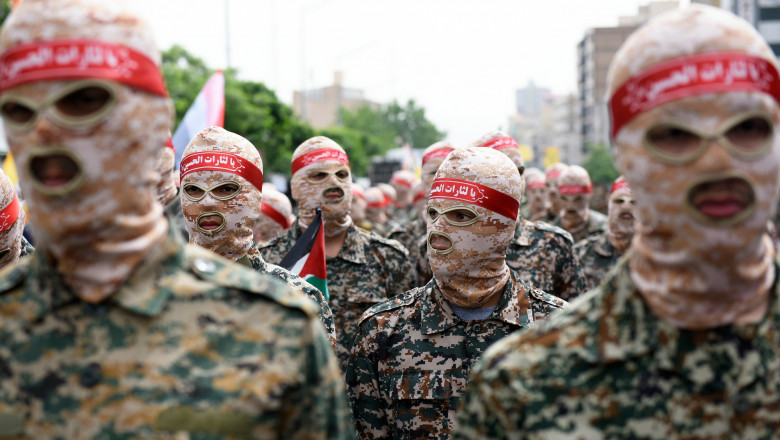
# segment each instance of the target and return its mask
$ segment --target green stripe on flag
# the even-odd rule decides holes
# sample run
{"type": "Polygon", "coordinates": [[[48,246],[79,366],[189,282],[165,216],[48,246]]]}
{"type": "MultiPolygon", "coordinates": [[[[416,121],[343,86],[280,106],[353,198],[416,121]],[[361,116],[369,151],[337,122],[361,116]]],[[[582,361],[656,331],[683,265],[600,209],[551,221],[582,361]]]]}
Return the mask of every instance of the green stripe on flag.
{"type": "Polygon", "coordinates": [[[329,300],[329,294],[327,286],[327,280],[319,278],[313,275],[308,275],[303,279],[311,284],[321,292],[324,296],[326,300],[329,300]]]}

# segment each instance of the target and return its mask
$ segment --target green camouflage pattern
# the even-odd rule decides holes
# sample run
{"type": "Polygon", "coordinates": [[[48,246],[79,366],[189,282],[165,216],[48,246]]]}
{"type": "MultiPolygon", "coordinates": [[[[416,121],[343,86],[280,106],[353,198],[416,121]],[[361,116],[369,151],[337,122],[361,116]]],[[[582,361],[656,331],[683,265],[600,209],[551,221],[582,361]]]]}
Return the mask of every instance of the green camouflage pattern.
{"type": "MultiPolygon", "coordinates": [[[[575,232],[568,231],[572,236],[574,244],[591,236],[598,235],[604,232],[608,229],[608,218],[600,212],[589,209],[588,221],[586,226],[575,232]]],[[[552,224],[560,228],[565,229],[562,224],[560,216],[559,218],[558,216],[552,224]]]]}
{"type": "Polygon", "coordinates": [[[325,297],[322,292],[299,276],[279,266],[268,263],[262,257],[254,243],[248,253],[238,260],[237,263],[250,267],[261,273],[269,275],[280,280],[297,292],[304,295],[316,303],[319,307],[319,318],[325,329],[335,353],[337,346],[337,342],[334,319],[332,312],[325,297]]]}
{"type": "Polygon", "coordinates": [[[31,243],[23,236],[21,238],[21,247],[20,258],[32,254],[35,250],[35,249],[31,243]]]}
{"type": "Polygon", "coordinates": [[[507,250],[506,262],[508,266],[518,272],[523,282],[529,282],[539,289],[563,299],[569,301],[586,291],[584,278],[580,268],[580,264],[573,252],[573,242],[570,234],[562,229],[543,222],[532,222],[522,218],[515,231],[515,237],[507,250]]]}
{"type": "MultiPolygon", "coordinates": [[[[327,282],[330,298],[328,302],[334,317],[338,342],[337,355],[342,369],[346,367],[351,347],[356,333],[359,320],[364,311],[376,304],[412,288],[415,281],[414,273],[408,260],[408,253],[398,241],[383,238],[375,234],[354,226],[349,226],[341,251],[336,257],[327,259],[327,282]]],[[[258,249],[267,262],[278,263],[291,249],[301,234],[297,220],[287,232],[258,249]]]]}
{"type": "Polygon", "coordinates": [[[555,310],[565,307],[567,303],[521,282],[517,274],[510,270],[511,276],[505,287],[499,304],[489,317],[483,320],[464,321],[457,316],[441,293],[435,280],[373,307],[363,315],[346,374],[348,392],[359,437],[363,439],[449,439],[459,401],[465,389],[470,368],[489,345],[520,328],[531,327],[555,310]]]}
{"type": "MultiPolygon", "coordinates": [[[[768,314],[756,325],[729,325],[706,330],[685,330],[676,328],[658,319],[647,306],[630,277],[627,257],[623,257],[598,288],[583,296],[539,327],[512,335],[493,345],[474,369],[458,415],[454,439],[537,439],[560,438],[661,439],[777,439],[780,426],[780,306],[778,284],[773,285],[768,314]]],[[[780,266],[775,262],[775,272],[780,274],[780,266]]]]}
{"type": "Polygon", "coordinates": [[[606,276],[609,271],[614,267],[622,254],[618,254],[616,250],[609,240],[606,232],[604,233],[590,237],[575,244],[574,251],[580,263],[585,280],[586,290],[591,290],[596,288],[606,276]]]}
{"type": "Polygon", "coordinates": [[[353,438],[354,432],[339,369],[313,303],[275,279],[244,268],[196,246],[184,246],[173,227],[164,241],[158,245],[113,296],[99,304],[87,304],[73,294],[41,251],[0,272],[0,437],[41,440],[122,439],[324,439],[353,438]]]}

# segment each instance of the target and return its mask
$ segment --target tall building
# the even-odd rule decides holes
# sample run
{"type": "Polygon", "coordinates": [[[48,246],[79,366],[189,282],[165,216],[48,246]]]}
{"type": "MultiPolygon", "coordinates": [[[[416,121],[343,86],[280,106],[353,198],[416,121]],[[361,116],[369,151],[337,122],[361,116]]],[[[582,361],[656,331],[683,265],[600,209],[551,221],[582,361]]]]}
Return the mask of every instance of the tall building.
{"type": "Polygon", "coordinates": [[[343,87],[343,72],[335,72],[333,85],[327,87],[307,90],[303,93],[299,91],[294,91],[293,107],[296,114],[316,128],[323,128],[341,124],[340,117],[340,109],[353,110],[365,105],[375,106],[376,104],[366,99],[362,90],[343,87]]]}
{"type": "Polygon", "coordinates": [[[547,99],[552,95],[550,89],[537,87],[531,79],[525,88],[519,89],[516,92],[516,110],[518,114],[535,117],[540,115],[545,101],[547,99]]]}
{"type": "Polygon", "coordinates": [[[719,6],[732,12],[741,17],[753,25],[762,35],[766,39],[776,56],[780,55],[780,0],[733,0],[725,1],[719,1],[714,6],[719,6]]]}

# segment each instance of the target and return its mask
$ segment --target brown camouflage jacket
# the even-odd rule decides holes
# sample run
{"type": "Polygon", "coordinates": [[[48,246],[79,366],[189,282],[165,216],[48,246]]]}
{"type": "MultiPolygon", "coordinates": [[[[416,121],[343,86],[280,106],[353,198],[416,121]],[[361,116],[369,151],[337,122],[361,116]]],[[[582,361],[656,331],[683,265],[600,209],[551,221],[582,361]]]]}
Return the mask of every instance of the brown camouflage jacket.
{"type": "Polygon", "coordinates": [[[597,288],[607,274],[616,264],[622,254],[619,254],[609,240],[606,231],[604,233],[590,237],[575,244],[574,251],[580,263],[586,284],[586,290],[591,290],[597,288]]]}

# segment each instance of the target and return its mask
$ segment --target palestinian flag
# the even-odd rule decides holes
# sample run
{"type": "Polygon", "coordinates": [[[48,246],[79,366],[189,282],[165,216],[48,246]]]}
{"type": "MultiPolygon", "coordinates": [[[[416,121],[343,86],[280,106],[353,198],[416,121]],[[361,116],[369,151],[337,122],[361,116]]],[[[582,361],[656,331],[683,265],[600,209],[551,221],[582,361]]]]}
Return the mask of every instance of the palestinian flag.
{"type": "Polygon", "coordinates": [[[324,236],[324,231],[321,210],[316,207],[316,215],[313,221],[297,241],[289,252],[282,260],[279,265],[293,273],[299,276],[322,292],[326,300],[330,299],[327,287],[327,277],[324,236]]]}

